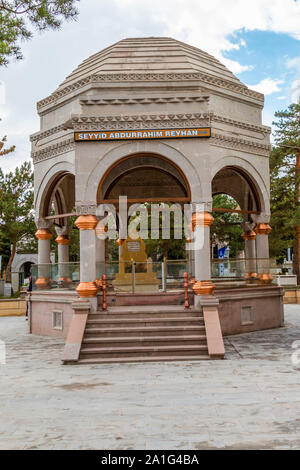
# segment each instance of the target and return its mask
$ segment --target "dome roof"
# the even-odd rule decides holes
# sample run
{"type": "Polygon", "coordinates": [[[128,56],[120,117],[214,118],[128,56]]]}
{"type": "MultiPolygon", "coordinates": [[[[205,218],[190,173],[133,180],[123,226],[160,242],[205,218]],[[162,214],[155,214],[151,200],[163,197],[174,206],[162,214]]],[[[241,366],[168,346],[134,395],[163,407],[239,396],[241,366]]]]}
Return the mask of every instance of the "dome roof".
{"type": "Polygon", "coordinates": [[[195,47],[171,38],[150,37],[148,38],[130,38],[122,40],[111,46],[91,56],[83,61],[62,83],[59,87],[58,91],[92,75],[97,74],[107,74],[154,73],[197,73],[201,72],[212,76],[216,78],[225,79],[236,84],[242,83],[219,61],[211,55],[195,47]]]}
{"type": "Polygon", "coordinates": [[[130,38],[122,40],[91,56],[83,61],[59,86],[51,95],[39,101],[37,107],[39,114],[47,111],[53,106],[63,103],[65,99],[81,94],[91,88],[110,86],[122,88],[126,86],[130,89],[141,89],[143,83],[151,84],[152,88],[164,86],[168,87],[170,83],[175,84],[186,92],[189,87],[199,87],[206,92],[224,93],[228,96],[238,96],[247,101],[262,107],[264,102],[264,95],[248,88],[232,72],[213,56],[195,47],[171,38],[151,37],[147,38],[130,38]]]}

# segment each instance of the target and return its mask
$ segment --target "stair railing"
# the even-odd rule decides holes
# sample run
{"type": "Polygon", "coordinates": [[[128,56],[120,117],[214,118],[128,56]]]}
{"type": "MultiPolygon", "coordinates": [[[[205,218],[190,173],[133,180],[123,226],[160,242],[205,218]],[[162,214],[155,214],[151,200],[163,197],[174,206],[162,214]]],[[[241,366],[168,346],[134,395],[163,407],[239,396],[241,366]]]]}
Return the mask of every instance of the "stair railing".
{"type": "Polygon", "coordinates": [[[102,290],[103,294],[102,301],[102,310],[105,311],[107,310],[106,294],[107,288],[106,276],[107,275],[103,274],[102,279],[102,290]]]}
{"type": "Polygon", "coordinates": [[[186,271],[184,274],[184,292],[185,300],[184,307],[185,309],[189,309],[190,307],[188,293],[188,286],[189,284],[188,279],[188,275],[186,271]]]}

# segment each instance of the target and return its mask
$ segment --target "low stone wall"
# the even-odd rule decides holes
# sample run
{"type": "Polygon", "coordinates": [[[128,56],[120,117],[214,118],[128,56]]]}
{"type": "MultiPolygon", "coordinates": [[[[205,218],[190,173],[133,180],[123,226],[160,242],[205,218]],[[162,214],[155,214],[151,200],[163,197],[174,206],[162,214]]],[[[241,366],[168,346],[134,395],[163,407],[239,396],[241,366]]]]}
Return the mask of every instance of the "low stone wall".
{"type": "Polygon", "coordinates": [[[23,299],[0,299],[0,317],[3,316],[21,316],[26,314],[26,301],[23,299]]]}
{"type": "Polygon", "coordinates": [[[291,287],[289,288],[285,288],[284,297],[283,302],[284,300],[284,304],[300,304],[300,288],[298,289],[295,287],[291,287]]]}
{"type": "MultiPolygon", "coordinates": [[[[230,335],[280,327],[284,325],[283,308],[283,298],[284,290],[277,286],[248,286],[250,287],[224,288],[224,287],[216,289],[215,294],[219,301],[219,315],[223,335],[230,335]]],[[[62,337],[66,338],[73,314],[72,304],[78,297],[75,291],[66,291],[55,290],[51,291],[32,292],[31,298],[30,331],[34,334],[62,337]],[[55,315],[61,318],[61,324],[55,324],[55,315]]],[[[154,304],[158,305],[169,304],[179,305],[184,303],[184,293],[174,292],[173,295],[160,293],[160,294],[142,296],[141,294],[131,295],[112,296],[108,298],[108,305],[126,305],[127,299],[131,299],[130,305],[137,305],[143,303],[147,305],[154,304]]],[[[101,295],[98,300],[98,308],[101,309],[101,295]]],[[[194,294],[190,293],[190,302],[192,302],[194,294]]]]}
{"type": "Polygon", "coordinates": [[[232,289],[216,289],[215,294],[219,301],[219,313],[222,332],[224,336],[237,334],[280,327],[284,325],[283,300],[284,290],[278,286],[254,286],[232,289]]]}
{"type": "Polygon", "coordinates": [[[75,291],[64,291],[54,290],[52,291],[34,291],[31,295],[29,322],[30,333],[38,335],[53,336],[55,337],[66,338],[73,315],[73,310],[71,304],[79,297],[75,291]]]}
{"type": "Polygon", "coordinates": [[[276,277],[276,281],[279,286],[288,287],[293,287],[297,286],[297,276],[295,275],[277,275],[276,277]]]}

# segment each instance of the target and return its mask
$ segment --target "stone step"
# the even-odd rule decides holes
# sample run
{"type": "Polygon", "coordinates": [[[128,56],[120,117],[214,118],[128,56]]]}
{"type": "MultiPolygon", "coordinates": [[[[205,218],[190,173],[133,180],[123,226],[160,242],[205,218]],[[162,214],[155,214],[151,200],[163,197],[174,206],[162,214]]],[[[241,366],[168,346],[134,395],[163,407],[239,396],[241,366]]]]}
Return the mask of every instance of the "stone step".
{"type": "Polygon", "coordinates": [[[124,347],[115,345],[114,347],[103,347],[87,348],[81,349],[80,355],[80,359],[87,358],[93,359],[97,358],[101,359],[106,358],[110,358],[135,357],[160,356],[160,357],[176,355],[185,357],[199,355],[208,355],[208,349],[206,345],[192,345],[154,346],[136,346],[124,347]]]}
{"type": "Polygon", "coordinates": [[[90,319],[89,315],[87,322],[87,326],[102,327],[110,327],[114,326],[118,327],[135,326],[169,326],[182,325],[186,326],[199,325],[197,326],[204,325],[204,319],[197,317],[178,317],[174,318],[162,317],[158,318],[154,317],[142,318],[114,318],[94,320],[95,319],[90,319]]]}
{"type": "Polygon", "coordinates": [[[101,335],[101,337],[113,336],[116,337],[118,336],[121,337],[125,336],[130,337],[139,335],[140,336],[161,336],[165,334],[169,336],[184,336],[190,334],[200,334],[205,332],[205,326],[203,325],[188,326],[184,325],[176,326],[141,326],[135,327],[131,326],[121,327],[105,327],[103,328],[95,327],[92,325],[87,325],[85,332],[85,337],[89,337],[91,335],[101,335]]]}
{"type": "Polygon", "coordinates": [[[143,311],[139,312],[133,311],[126,311],[122,312],[118,311],[97,312],[89,314],[89,319],[97,320],[114,318],[112,319],[137,318],[147,318],[151,317],[156,318],[176,318],[179,316],[183,318],[186,317],[203,318],[202,314],[199,312],[191,310],[181,310],[177,312],[165,311],[163,309],[160,311],[143,311]]]}
{"type": "Polygon", "coordinates": [[[179,345],[207,345],[205,335],[172,336],[164,336],[157,336],[115,337],[104,337],[98,336],[90,337],[86,337],[83,339],[81,351],[82,353],[85,349],[103,347],[109,348],[107,347],[113,348],[117,345],[129,347],[148,346],[179,345]]]}
{"type": "Polygon", "coordinates": [[[79,359],[79,361],[73,364],[85,364],[87,365],[92,364],[121,363],[134,363],[155,362],[188,361],[195,361],[210,360],[209,356],[204,354],[198,355],[184,356],[178,355],[172,356],[147,356],[131,357],[125,356],[117,358],[102,358],[96,357],[79,359]]]}
{"type": "Polygon", "coordinates": [[[130,314],[149,313],[153,314],[158,313],[165,312],[166,314],[171,313],[192,312],[200,314],[199,310],[196,310],[192,307],[186,310],[183,305],[178,306],[174,305],[138,305],[132,306],[119,306],[109,307],[104,313],[100,308],[96,313],[120,314],[130,314]]]}

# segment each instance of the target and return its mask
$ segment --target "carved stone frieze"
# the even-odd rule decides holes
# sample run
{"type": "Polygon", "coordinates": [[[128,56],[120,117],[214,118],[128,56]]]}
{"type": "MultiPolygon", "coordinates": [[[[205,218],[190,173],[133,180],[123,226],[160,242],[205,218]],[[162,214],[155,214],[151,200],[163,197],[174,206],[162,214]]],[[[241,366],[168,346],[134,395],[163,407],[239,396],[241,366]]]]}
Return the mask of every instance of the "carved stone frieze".
{"type": "Polygon", "coordinates": [[[268,157],[271,149],[271,145],[262,144],[253,140],[242,139],[235,137],[218,133],[212,132],[212,136],[210,140],[210,145],[237,150],[245,151],[245,152],[268,157]]]}
{"type": "Polygon", "coordinates": [[[52,135],[57,133],[63,130],[65,130],[65,124],[62,124],[49,129],[48,129],[44,131],[38,132],[30,136],[30,140],[31,142],[35,142],[52,135]]]}
{"type": "Polygon", "coordinates": [[[78,203],[76,206],[76,213],[78,216],[83,215],[96,215],[97,208],[97,204],[91,202],[89,203],[78,203]]]}
{"type": "Polygon", "coordinates": [[[186,114],[144,115],[131,115],[109,116],[73,116],[72,121],[72,128],[75,130],[118,130],[124,129],[128,130],[135,129],[166,128],[189,127],[210,126],[211,114],[209,113],[188,113],[186,114]]]}
{"type": "Polygon", "coordinates": [[[90,84],[117,82],[179,82],[198,81],[233,92],[252,98],[262,103],[264,102],[264,95],[248,88],[241,83],[237,83],[208,74],[199,72],[195,72],[193,73],[118,73],[96,74],[90,76],[83,79],[79,80],[72,84],[56,91],[48,97],[38,102],[37,107],[39,111],[63,97],[90,84]]]}
{"type": "Polygon", "coordinates": [[[54,145],[52,145],[38,151],[32,153],[31,155],[34,163],[45,160],[70,151],[75,150],[75,143],[73,138],[72,138],[60,142],[54,145]]]}
{"type": "MultiPolygon", "coordinates": [[[[217,115],[212,112],[205,113],[165,114],[137,115],[101,116],[74,116],[68,121],[60,125],[33,135],[30,140],[37,142],[42,139],[58,133],[63,130],[72,129],[97,131],[98,130],[122,130],[143,129],[159,127],[164,128],[190,127],[209,126],[216,122],[225,124],[233,127],[260,133],[264,138],[271,133],[270,127],[259,125],[255,125],[244,121],[240,121],[217,115]]],[[[38,154],[40,152],[35,152],[34,155],[38,154]]]]}
{"type": "Polygon", "coordinates": [[[125,104],[127,105],[140,104],[144,105],[155,103],[155,104],[178,103],[209,102],[209,95],[203,95],[201,96],[191,96],[193,97],[185,96],[174,96],[172,97],[168,96],[158,97],[128,98],[110,98],[112,99],[104,98],[85,98],[80,100],[80,104],[88,106],[89,105],[121,105],[125,104]]]}
{"type": "Polygon", "coordinates": [[[212,120],[214,122],[222,123],[233,126],[239,128],[256,132],[264,134],[266,136],[270,134],[271,134],[271,128],[267,126],[259,125],[252,124],[244,121],[240,121],[228,118],[224,116],[217,115],[213,115],[212,120]]]}

